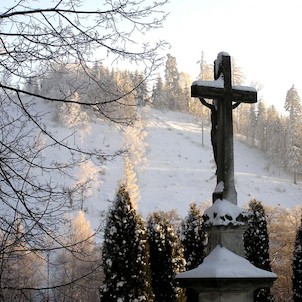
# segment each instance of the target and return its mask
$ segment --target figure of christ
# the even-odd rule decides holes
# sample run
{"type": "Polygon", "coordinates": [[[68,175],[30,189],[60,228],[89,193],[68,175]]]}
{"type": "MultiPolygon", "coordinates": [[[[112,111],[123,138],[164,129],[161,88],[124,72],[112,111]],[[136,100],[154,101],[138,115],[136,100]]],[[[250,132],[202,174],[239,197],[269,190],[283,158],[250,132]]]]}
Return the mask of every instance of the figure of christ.
{"type": "MultiPolygon", "coordinates": [[[[199,98],[200,102],[205,106],[211,110],[211,142],[213,150],[214,159],[217,167],[217,139],[218,121],[218,116],[217,107],[215,103],[216,102],[215,98],[212,102],[212,104],[208,103],[204,98],[199,98]]],[[[237,108],[240,104],[240,102],[237,102],[232,105],[232,109],[233,109],[237,108]]],[[[217,169],[216,172],[215,174],[217,174],[217,169]]]]}

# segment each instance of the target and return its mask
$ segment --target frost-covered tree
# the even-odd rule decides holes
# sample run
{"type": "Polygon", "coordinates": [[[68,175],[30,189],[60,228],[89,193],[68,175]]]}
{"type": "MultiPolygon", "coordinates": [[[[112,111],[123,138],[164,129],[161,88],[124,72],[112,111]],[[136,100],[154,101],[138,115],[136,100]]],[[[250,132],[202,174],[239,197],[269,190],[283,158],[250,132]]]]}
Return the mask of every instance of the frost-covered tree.
{"type": "Polygon", "coordinates": [[[260,150],[265,151],[266,151],[267,143],[266,138],[267,140],[267,132],[266,134],[267,127],[266,129],[267,123],[267,110],[265,105],[263,101],[260,100],[258,103],[257,110],[257,119],[255,133],[256,145],[260,150]]]}
{"type": "Polygon", "coordinates": [[[130,125],[124,128],[124,141],[125,149],[127,150],[127,154],[132,162],[134,166],[140,165],[144,165],[146,162],[146,152],[147,144],[146,142],[147,132],[145,129],[144,121],[138,113],[136,120],[130,125]]]}
{"type": "Polygon", "coordinates": [[[267,109],[267,130],[266,128],[267,136],[267,152],[269,156],[271,162],[277,164],[282,165],[284,161],[284,154],[286,154],[285,143],[285,129],[282,123],[282,119],[279,115],[275,107],[273,105],[267,109]]]}
{"type": "Polygon", "coordinates": [[[250,109],[248,119],[247,136],[247,142],[252,146],[256,145],[255,144],[255,131],[257,123],[255,108],[255,106],[253,103],[250,107],[250,109]]]}
{"type": "Polygon", "coordinates": [[[231,64],[232,71],[231,69],[232,75],[232,85],[242,85],[245,79],[245,76],[241,69],[237,64],[236,60],[235,60],[232,56],[231,61],[232,59],[231,64]]]}
{"type": "MultiPolygon", "coordinates": [[[[259,268],[269,271],[271,271],[271,267],[269,251],[269,241],[266,218],[265,210],[261,202],[253,200],[249,204],[250,216],[248,222],[248,228],[244,235],[244,245],[246,257],[252,264],[259,268]]],[[[260,289],[255,292],[255,302],[264,302],[273,301],[269,289],[260,289]]]]}
{"type": "Polygon", "coordinates": [[[293,250],[295,238],[295,234],[300,222],[301,213],[301,209],[296,207],[291,209],[280,207],[282,206],[271,207],[265,206],[265,212],[267,216],[267,221],[270,243],[270,257],[272,260],[272,269],[278,277],[276,281],[275,281],[271,290],[276,301],[281,302],[288,302],[288,297],[292,297],[292,257],[288,256],[293,254],[293,250]]]}
{"type": "Polygon", "coordinates": [[[163,80],[159,74],[154,85],[152,89],[152,93],[151,97],[153,106],[155,109],[163,110],[168,108],[166,93],[164,89],[164,85],[163,80]]]}
{"type": "Polygon", "coordinates": [[[185,264],[183,257],[183,250],[179,243],[179,240],[171,224],[168,220],[164,212],[156,212],[149,216],[147,227],[148,239],[150,250],[150,260],[152,279],[152,285],[155,301],[166,301],[173,302],[184,301],[184,294],[182,290],[176,287],[175,277],[177,273],[184,270],[185,264]]]}
{"type": "Polygon", "coordinates": [[[297,145],[293,145],[292,147],[288,149],[288,160],[289,158],[288,164],[288,168],[294,175],[294,184],[297,184],[297,172],[299,168],[302,161],[302,154],[301,150],[297,145]]]}
{"type": "Polygon", "coordinates": [[[11,226],[14,230],[14,232],[10,234],[1,230],[0,233],[0,243],[2,247],[0,251],[0,259],[1,281],[3,285],[0,289],[0,301],[34,301],[35,298],[43,299],[43,295],[38,293],[33,289],[41,287],[45,284],[46,279],[44,258],[41,252],[31,250],[31,249],[24,237],[26,230],[21,220],[17,215],[11,226]]]}
{"type": "Polygon", "coordinates": [[[116,112],[111,112],[115,120],[119,121],[120,119],[125,120],[125,116],[129,122],[136,117],[136,108],[137,92],[131,78],[129,71],[120,71],[118,70],[114,73],[115,77],[115,92],[114,90],[115,96],[120,100],[115,104],[117,105],[115,109],[116,112]]]}
{"type": "Polygon", "coordinates": [[[100,165],[96,165],[90,160],[85,160],[78,164],[75,179],[76,177],[75,181],[70,189],[69,200],[71,209],[75,207],[75,201],[80,199],[80,208],[82,211],[85,207],[84,202],[95,192],[100,185],[100,180],[98,176],[101,172],[103,167],[99,164],[100,165]]]}
{"type": "Polygon", "coordinates": [[[285,110],[289,113],[289,117],[292,119],[296,120],[297,118],[301,117],[302,109],[301,102],[300,98],[296,89],[293,84],[293,86],[288,90],[286,97],[285,103],[284,106],[285,110]]]}
{"type": "Polygon", "coordinates": [[[294,247],[293,257],[292,264],[292,269],[293,273],[292,278],[293,300],[295,302],[300,302],[302,299],[302,219],[299,227],[296,233],[296,237],[294,247]]]}
{"type": "Polygon", "coordinates": [[[201,58],[198,62],[200,67],[199,78],[201,80],[213,80],[214,76],[213,71],[213,64],[208,64],[204,57],[204,53],[202,50],[201,54],[201,58]]]}
{"type": "Polygon", "coordinates": [[[235,109],[233,110],[234,118],[234,131],[243,135],[246,137],[248,136],[249,128],[249,119],[246,117],[249,117],[251,108],[251,105],[249,104],[243,103],[235,109]]]}
{"type": "Polygon", "coordinates": [[[153,301],[153,297],[151,285],[151,281],[148,246],[146,230],[143,221],[133,208],[129,195],[124,186],[120,185],[115,200],[107,216],[104,238],[103,249],[103,266],[105,277],[103,284],[100,291],[102,302],[143,301],[153,301]]]}
{"type": "Polygon", "coordinates": [[[101,255],[100,251],[96,246],[94,240],[94,233],[83,211],[79,211],[76,217],[66,220],[66,248],[53,255],[48,256],[49,263],[48,263],[51,274],[51,278],[50,282],[54,288],[53,293],[54,299],[58,301],[96,301],[99,297],[99,287],[101,286],[103,275],[101,268],[101,255]],[[58,285],[65,284],[64,288],[58,285]]]}
{"type": "Polygon", "coordinates": [[[287,148],[286,153],[286,166],[290,172],[294,173],[294,181],[296,184],[296,173],[299,168],[302,161],[301,143],[302,139],[302,125],[301,127],[302,121],[302,107],[301,103],[300,98],[297,91],[293,85],[289,91],[287,92],[285,104],[284,108],[289,114],[287,121],[286,147],[287,148]]]}
{"type": "Polygon", "coordinates": [[[144,77],[143,73],[136,71],[132,76],[132,80],[134,87],[137,87],[136,92],[136,105],[140,107],[144,106],[150,102],[148,84],[145,77],[144,77]]]}
{"type": "Polygon", "coordinates": [[[298,206],[291,208],[279,206],[272,207],[270,206],[265,206],[265,210],[270,242],[270,256],[272,269],[278,277],[274,283],[271,291],[274,297],[275,301],[282,302],[287,302],[292,295],[292,257],[294,249],[294,244],[296,235],[296,231],[300,225],[301,219],[301,208],[298,206]]]}
{"type": "Polygon", "coordinates": [[[167,58],[165,66],[165,88],[167,100],[167,106],[168,109],[177,111],[178,110],[182,110],[186,107],[183,103],[183,92],[180,85],[180,74],[178,70],[177,65],[176,58],[170,54],[167,54],[167,58]]]}
{"type": "Polygon", "coordinates": [[[63,103],[60,105],[58,114],[59,116],[59,120],[61,123],[63,125],[70,128],[77,126],[87,126],[87,125],[89,121],[89,117],[88,115],[78,103],[80,101],[80,97],[79,93],[75,92],[72,98],[73,103],[63,103]]]}
{"type": "Polygon", "coordinates": [[[137,182],[137,178],[136,171],[138,166],[142,167],[146,161],[146,150],[147,144],[145,140],[147,133],[145,130],[144,123],[138,112],[137,119],[130,125],[124,128],[124,143],[127,153],[124,157],[124,178],[125,186],[128,192],[133,206],[135,207],[140,197],[139,188],[137,182]]]}
{"type": "Polygon", "coordinates": [[[129,196],[131,200],[132,205],[136,210],[137,208],[137,204],[140,198],[140,194],[139,189],[137,182],[137,175],[131,160],[130,160],[129,156],[125,156],[124,159],[124,179],[125,187],[127,190],[129,194],[129,196]]]}

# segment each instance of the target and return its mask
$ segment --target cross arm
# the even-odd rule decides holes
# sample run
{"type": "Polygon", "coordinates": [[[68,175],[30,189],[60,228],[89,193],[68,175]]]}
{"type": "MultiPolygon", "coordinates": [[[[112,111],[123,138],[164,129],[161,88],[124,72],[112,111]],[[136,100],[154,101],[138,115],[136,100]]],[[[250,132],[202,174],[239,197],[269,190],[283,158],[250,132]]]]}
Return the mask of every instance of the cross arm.
{"type": "Polygon", "coordinates": [[[232,87],[233,97],[233,101],[248,103],[256,103],[257,101],[257,92],[255,88],[246,86],[234,86],[232,87]]]}
{"type": "MultiPolygon", "coordinates": [[[[191,96],[194,97],[201,98],[216,99],[223,98],[226,92],[226,88],[220,85],[214,85],[216,81],[197,81],[192,84],[191,89],[191,96]]],[[[257,103],[257,92],[254,88],[250,87],[242,86],[233,86],[230,91],[231,93],[231,97],[232,101],[236,102],[253,103],[257,103]]]]}

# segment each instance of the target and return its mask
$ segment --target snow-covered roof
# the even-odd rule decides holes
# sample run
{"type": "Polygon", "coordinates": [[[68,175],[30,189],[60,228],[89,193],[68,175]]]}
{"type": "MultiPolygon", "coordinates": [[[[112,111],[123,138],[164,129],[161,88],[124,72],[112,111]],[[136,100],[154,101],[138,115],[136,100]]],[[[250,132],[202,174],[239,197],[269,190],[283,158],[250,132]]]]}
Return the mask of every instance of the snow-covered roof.
{"type": "MultiPolygon", "coordinates": [[[[248,213],[245,209],[241,208],[227,200],[223,199],[217,199],[211,207],[210,207],[204,212],[205,222],[208,225],[224,226],[228,225],[232,225],[236,226],[240,225],[244,225],[244,218],[248,217],[248,213]]],[[[217,188],[214,190],[218,190],[217,188]]]]}
{"type": "Polygon", "coordinates": [[[216,279],[223,278],[244,278],[248,279],[259,278],[269,278],[274,279],[277,277],[275,273],[263,270],[258,268],[253,265],[246,259],[232,252],[226,248],[219,245],[218,244],[206,258],[205,258],[203,263],[196,268],[179,274],[175,278],[180,279],[186,278],[188,279],[197,278],[205,279],[216,278],[216,279]]]}

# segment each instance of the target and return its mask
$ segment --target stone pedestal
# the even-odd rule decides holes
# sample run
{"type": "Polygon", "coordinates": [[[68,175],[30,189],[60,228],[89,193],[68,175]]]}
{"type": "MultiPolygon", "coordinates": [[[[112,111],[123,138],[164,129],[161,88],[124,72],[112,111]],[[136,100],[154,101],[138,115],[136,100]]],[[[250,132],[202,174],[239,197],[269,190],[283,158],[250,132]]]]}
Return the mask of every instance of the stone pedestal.
{"type": "Polygon", "coordinates": [[[260,269],[251,264],[249,261],[224,247],[217,245],[205,259],[203,263],[196,268],[179,274],[176,277],[181,287],[190,288],[199,293],[199,302],[254,302],[254,290],[261,288],[270,288],[277,277],[274,273],[260,269]]]}
{"type": "Polygon", "coordinates": [[[225,247],[229,250],[243,257],[245,256],[243,238],[243,233],[247,230],[247,226],[243,225],[237,226],[212,226],[207,229],[208,236],[207,255],[218,245],[225,247]]]}

